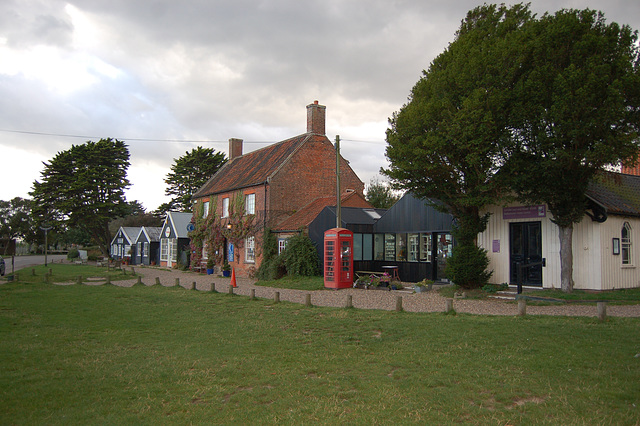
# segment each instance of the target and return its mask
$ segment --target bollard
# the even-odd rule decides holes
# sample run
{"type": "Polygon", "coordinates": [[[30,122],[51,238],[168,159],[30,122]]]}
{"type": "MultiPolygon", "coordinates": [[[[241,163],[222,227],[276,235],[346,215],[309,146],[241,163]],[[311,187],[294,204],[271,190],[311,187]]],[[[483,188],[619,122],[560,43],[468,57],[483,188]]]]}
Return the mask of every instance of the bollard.
{"type": "Polygon", "coordinates": [[[77,284],[82,284],[82,277],[80,274],[77,278],[77,284]]]}
{"type": "Polygon", "coordinates": [[[606,319],[606,304],[608,303],[604,302],[600,301],[601,302],[597,302],[597,306],[598,318],[600,321],[605,321],[606,319]]]}
{"type": "Polygon", "coordinates": [[[251,300],[255,299],[255,289],[250,289],[250,298],[251,300]]]}
{"type": "Polygon", "coordinates": [[[275,303],[279,303],[280,301],[280,292],[276,291],[274,295],[274,301],[275,303]]]}
{"type": "Polygon", "coordinates": [[[402,303],[402,298],[401,296],[397,296],[396,299],[396,306],[395,310],[398,312],[400,312],[403,310],[402,303]]]}
{"type": "Polygon", "coordinates": [[[32,271],[32,276],[35,276],[36,275],[35,268],[33,268],[32,271]]]}
{"type": "Polygon", "coordinates": [[[175,284],[176,286],[180,286],[180,279],[178,278],[175,279],[175,284]]]}
{"type": "Polygon", "coordinates": [[[453,300],[452,298],[448,298],[447,300],[446,298],[446,303],[445,312],[448,313],[453,312],[453,300]]]}
{"type": "Polygon", "coordinates": [[[229,289],[228,292],[231,296],[232,295],[234,294],[233,289],[235,288],[231,285],[229,285],[229,289]]]}
{"type": "Polygon", "coordinates": [[[312,306],[311,299],[311,294],[307,293],[305,296],[305,306],[309,307],[312,306]]]}
{"type": "Polygon", "coordinates": [[[521,316],[525,316],[526,314],[526,300],[524,299],[518,299],[518,315],[521,316]]]}
{"type": "Polygon", "coordinates": [[[156,277],[155,280],[155,284],[157,285],[161,285],[159,277],[156,277]]]}
{"type": "Polygon", "coordinates": [[[48,273],[50,275],[52,275],[52,268],[49,268],[48,273]]]}
{"type": "Polygon", "coordinates": [[[142,284],[141,277],[142,276],[138,276],[137,279],[137,283],[138,285],[142,284]]]}
{"type": "Polygon", "coordinates": [[[196,283],[197,282],[193,281],[190,289],[192,290],[196,290],[196,283]]]}
{"type": "MultiPolygon", "coordinates": [[[[45,274],[43,277],[43,281],[44,283],[48,283],[49,281],[49,275],[45,274]]],[[[18,276],[19,275],[15,274],[15,280],[18,281],[18,276]]]]}
{"type": "Polygon", "coordinates": [[[111,284],[111,280],[110,275],[107,275],[106,278],[106,283],[104,284],[111,284]]]}
{"type": "Polygon", "coordinates": [[[218,293],[217,292],[215,285],[215,282],[212,282],[210,292],[214,293],[218,293]]]}
{"type": "Polygon", "coordinates": [[[347,295],[346,304],[345,303],[345,308],[351,308],[353,307],[352,300],[352,295],[347,295]]]}

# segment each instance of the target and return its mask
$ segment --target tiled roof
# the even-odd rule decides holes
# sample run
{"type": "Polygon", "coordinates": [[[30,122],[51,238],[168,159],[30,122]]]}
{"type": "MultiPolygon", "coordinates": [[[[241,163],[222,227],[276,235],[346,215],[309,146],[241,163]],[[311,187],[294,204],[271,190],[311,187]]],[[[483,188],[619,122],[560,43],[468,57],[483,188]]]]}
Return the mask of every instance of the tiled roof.
{"type": "Polygon", "coordinates": [[[640,176],[616,173],[606,173],[591,182],[586,193],[588,197],[606,209],[607,213],[621,215],[640,216],[640,176]]]}
{"type": "MultiPolygon", "coordinates": [[[[314,200],[301,209],[290,217],[274,227],[274,231],[292,231],[308,227],[310,223],[314,220],[325,207],[336,205],[336,197],[322,197],[314,200]]],[[[341,200],[341,204],[345,207],[367,207],[372,208],[372,206],[358,194],[354,192],[343,194],[341,200]]]]}
{"type": "Polygon", "coordinates": [[[326,139],[326,136],[307,133],[276,143],[255,151],[245,154],[225,163],[211,179],[192,196],[195,198],[232,191],[238,189],[264,184],[286,161],[297,149],[307,141],[313,139],[326,139]]]}

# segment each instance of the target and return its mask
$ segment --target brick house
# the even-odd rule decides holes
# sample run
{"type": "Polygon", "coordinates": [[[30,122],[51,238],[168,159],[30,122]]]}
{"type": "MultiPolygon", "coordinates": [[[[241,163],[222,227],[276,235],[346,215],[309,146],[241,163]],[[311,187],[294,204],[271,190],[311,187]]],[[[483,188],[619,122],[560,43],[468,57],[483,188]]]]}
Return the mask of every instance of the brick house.
{"type": "MultiPolygon", "coordinates": [[[[233,207],[238,199],[242,202],[246,215],[253,215],[253,231],[244,240],[233,243],[226,241],[223,259],[234,267],[238,276],[248,276],[260,265],[262,233],[265,228],[275,228],[317,199],[336,196],[336,149],[325,134],[325,121],[326,107],[315,102],[307,106],[307,132],[243,155],[243,141],[239,139],[229,139],[229,161],[222,166],[214,176],[193,195],[195,215],[206,215],[213,207],[223,226],[233,226],[233,207]]],[[[341,194],[354,193],[363,199],[364,184],[353,171],[345,159],[340,158],[341,194]]]]}

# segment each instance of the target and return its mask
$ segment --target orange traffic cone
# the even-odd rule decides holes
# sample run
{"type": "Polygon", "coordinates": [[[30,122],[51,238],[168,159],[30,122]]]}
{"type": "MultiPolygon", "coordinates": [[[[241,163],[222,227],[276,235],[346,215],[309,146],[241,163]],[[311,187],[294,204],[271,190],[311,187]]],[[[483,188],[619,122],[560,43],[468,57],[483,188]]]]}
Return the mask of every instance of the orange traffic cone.
{"type": "Polygon", "coordinates": [[[231,281],[231,286],[233,287],[237,287],[235,273],[235,268],[232,268],[231,281]]]}

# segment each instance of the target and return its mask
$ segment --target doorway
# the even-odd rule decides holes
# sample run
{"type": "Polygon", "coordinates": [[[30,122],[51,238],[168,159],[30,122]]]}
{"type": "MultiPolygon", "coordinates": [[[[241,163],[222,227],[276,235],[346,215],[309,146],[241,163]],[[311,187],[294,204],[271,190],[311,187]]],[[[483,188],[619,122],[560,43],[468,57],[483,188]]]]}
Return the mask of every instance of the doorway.
{"type": "Polygon", "coordinates": [[[515,284],[521,283],[522,285],[535,286],[542,286],[542,269],[544,260],[542,257],[542,245],[541,222],[519,222],[510,224],[510,283],[515,284]]]}

